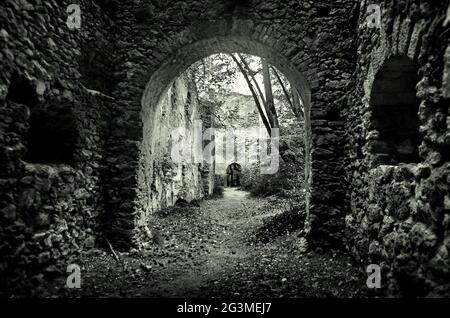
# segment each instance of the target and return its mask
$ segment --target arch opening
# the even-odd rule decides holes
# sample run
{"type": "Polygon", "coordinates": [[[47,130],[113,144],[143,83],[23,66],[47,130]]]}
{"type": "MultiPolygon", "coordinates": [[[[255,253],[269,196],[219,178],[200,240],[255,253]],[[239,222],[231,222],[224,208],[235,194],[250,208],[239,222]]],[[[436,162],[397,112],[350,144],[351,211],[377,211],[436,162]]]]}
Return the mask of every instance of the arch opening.
{"type": "MultiPolygon", "coordinates": [[[[141,101],[142,109],[141,113],[143,122],[143,139],[141,147],[140,170],[138,174],[138,182],[140,189],[138,195],[144,217],[140,220],[145,220],[155,207],[146,195],[150,182],[149,177],[152,173],[154,166],[150,163],[152,154],[155,153],[155,143],[151,141],[158,132],[157,124],[154,120],[159,114],[158,106],[167,102],[167,96],[174,96],[174,86],[179,85],[176,80],[184,75],[191,65],[200,60],[215,54],[228,54],[239,53],[257,56],[266,60],[269,64],[277,69],[290,82],[292,90],[298,98],[304,109],[304,161],[304,177],[306,188],[306,209],[308,214],[309,186],[311,180],[310,147],[310,110],[311,88],[307,79],[289,60],[277,53],[270,47],[248,38],[231,36],[226,36],[201,40],[180,49],[175,54],[153,73],[146,87],[141,101]]],[[[184,103],[190,103],[198,97],[190,92],[185,92],[184,96],[175,97],[175,100],[182,99],[184,103]]],[[[207,168],[201,173],[207,177],[211,171],[207,168]]],[[[206,186],[205,193],[209,190],[214,186],[206,186]]],[[[225,183],[231,184],[226,176],[225,183]]],[[[170,193],[169,198],[174,196],[170,193]]],[[[202,165],[201,169],[206,168],[202,165]]]]}
{"type": "Polygon", "coordinates": [[[380,164],[395,165],[401,163],[415,163],[419,162],[419,153],[418,149],[421,141],[419,131],[420,122],[418,117],[418,113],[420,101],[416,96],[416,85],[418,81],[417,70],[412,61],[406,57],[394,57],[385,62],[376,75],[371,94],[371,100],[370,104],[372,113],[371,124],[368,143],[369,151],[375,158],[375,163],[380,164]]]}
{"type": "Polygon", "coordinates": [[[184,47],[179,49],[176,53],[172,55],[172,58],[164,63],[156,70],[153,73],[147,84],[141,100],[142,109],[144,113],[155,107],[162,97],[167,91],[171,82],[185,71],[193,64],[201,59],[214,54],[225,53],[229,54],[237,52],[261,57],[267,59],[268,63],[275,66],[278,69],[293,83],[305,106],[309,111],[311,100],[311,86],[306,77],[287,59],[278,53],[272,48],[246,37],[224,36],[222,37],[216,37],[200,40],[184,47]]]}
{"type": "Polygon", "coordinates": [[[239,187],[241,184],[241,166],[237,163],[232,163],[227,167],[226,171],[227,175],[227,187],[239,187]]]}
{"type": "Polygon", "coordinates": [[[71,165],[75,164],[75,151],[79,135],[76,121],[76,117],[73,110],[66,108],[58,101],[53,100],[44,102],[44,94],[46,87],[44,82],[31,78],[27,75],[14,72],[11,77],[11,81],[6,99],[9,103],[13,103],[18,106],[22,107],[23,117],[27,121],[22,126],[24,141],[26,147],[26,151],[22,159],[27,163],[50,164],[67,164],[71,165]]]}

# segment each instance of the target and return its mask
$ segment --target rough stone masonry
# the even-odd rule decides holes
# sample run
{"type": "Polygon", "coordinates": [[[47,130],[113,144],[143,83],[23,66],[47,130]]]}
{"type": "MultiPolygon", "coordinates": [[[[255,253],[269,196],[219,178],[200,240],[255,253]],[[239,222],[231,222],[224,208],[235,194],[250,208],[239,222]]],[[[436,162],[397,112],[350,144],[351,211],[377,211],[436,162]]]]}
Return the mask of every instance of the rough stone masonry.
{"type": "MultiPolygon", "coordinates": [[[[152,188],[149,177],[162,180],[148,159],[163,155],[152,152],[152,141],[161,124],[155,117],[155,110],[171,83],[192,63],[211,54],[239,52],[265,57],[294,83],[305,105],[307,206],[307,234],[311,245],[345,248],[363,268],[370,263],[381,264],[391,295],[450,295],[450,42],[449,1],[421,0],[335,0],[245,0],[193,0],[159,1],[77,0],[81,10],[81,28],[67,27],[67,8],[73,1],[5,0],[0,3],[0,274],[1,290],[9,296],[16,287],[34,286],[61,269],[61,265],[79,252],[99,244],[107,237],[117,246],[128,247],[138,244],[144,239],[142,226],[144,218],[164,202],[174,204],[172,183],[152,188]],[[380,24],[368,23],[374,4],[380,6],[380,24]],[[150,187],[153,196],[141,195],[150,187]]],[[[195,169],[182,181],[200,190],[203,180],[195,169]]],[[[181,107],[166,116],[179,114],[181,107]]]]}

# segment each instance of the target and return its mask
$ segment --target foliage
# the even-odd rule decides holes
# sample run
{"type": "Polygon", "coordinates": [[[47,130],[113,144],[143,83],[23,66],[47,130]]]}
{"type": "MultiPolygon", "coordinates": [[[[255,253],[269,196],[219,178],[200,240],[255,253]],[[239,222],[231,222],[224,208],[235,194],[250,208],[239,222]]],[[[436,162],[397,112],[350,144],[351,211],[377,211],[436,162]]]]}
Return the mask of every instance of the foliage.
{"type": "Polygon", "coordinates": [[[223,197],[224,189],[224,187],[220,185],[215,185],[213,189],[213,194],[212,192],[211,198],[218,198],[223,197]]]}
{"type": "MultiPolygon", "coordinates": [[[[219,128],[226,128],[231,127],[230,123],[238,122],[240,120],[236,116],[237,112],[233,111],[228,105],[232,100],[239,101],[236,97],[237,93],[232,92],[238,82],[238,77],[241,76],[239,68],[228,54],[214,54],[203,59],[193,64],[188,71],[192,73],[197,87],[199,99],[203,112],[213,117],[215,126],[219,128]]],[[[250,63],[255,64],[258,58],[254,56],[246,55],[246,60],[250,63]]],[[[239,103],[236,103],[235,108],[239,108],[239,103]]]]}
{"type": "Polygon", "coordinates": [[[244,128],[255,127],[259,126],[259,120],[258,113],[254,106],[254,102],[251,97],[237,93],[229,93],[226,100],[216,109],[216,119],[220,119],[216,123],[216,128],[230,128],[235,129],[244,128]]]}
{"type": "MultiPolygon", "coordinates": [[[[286,96],[281,85],[278,80],[272,80],[273,94],[275,99],[275,104],[277,108],[277,113],[279,118],[280,128],[280,135],[290,135],[302,133],[304,122],[299,120],[295,115],[289,103],[288,98],[292,101],[291,83],[288,80],[281,72],[277,71],[278,76],[280,76],[284,86],[289,91],[289,96],[286,96]]],[[[276,71],[273,67],[270,71],[272,79],[276,78],[274,72],[276,71]]]]}
{"type": "Polygon", "coordinates": [[[268,197],[268,201],[265,206],[265,211],[272,211],[274,215],[265,220],[263,226],[256,231],[255,236],[256,241],[265,243],[278,236],[285,235],[303,228],[306,216],[305,207],[305,193],[303,155],[303,139],[298,137],[291,140],[283,140],[287,147],[282,155],[286,160],[280,161],[280,168],[277,173],[269,175],[264,175],[259,172],[259,164],[254,164],[249,167],[244,166],[241,180],[243,189],[249,191],[252,196],[259,197],[268,197]]]}
{"type": "MultiPolygon", "coordinates": [[[[193,74],[196,84],[200,102],[205,109],[206,114],[210,110],[209,114],[214,117],[215,124],[220,127],[229,127],[231,123],[236,122],[235,113],[230,108],[221,110],[233,96],[232,92],[239,78],[242,77],[242,72],[230,55],[226,54],[214,54],[203,59],[193,64],[188,71],[193,74]]],[[[280,125],[280,131],[282,135],[297,134],[301,131],[303,125],[295,115],[292,110],[289,102],[292,98],[291,85],[286,77],[272,66],[269,69],[276,111],[280,125]]],[[[245,62],[245,66],[241,65],[249,79],[254,79],[251,84],[258,96],[256,96],[261,103],[265,97],[263,92],[263,82],[261,58],[255,56],[243,54],[237,54],[238,60],[245,62]],[[258,88],[262,95],[258,94],[258,88]]],[[[255,114],[259,120],[260,117],[255,110],[255,114]]]]}
{"type": "Polygon", "coordinates": [[[235,83],[238,70],[234,65],[230,57],[225,54],[216,54],[205,58],[195,63],[190,67],[189,71],[193,72],[200,98],[205,99],[210,101],[223,102],[225,96],[231,91],[234,84],[235,83]]]}
{"type": "Polygon", "coordinates": [[[219,175],[215,175],[215,179],[213,191],[209,198],[210,199],[222,198],[223,197],[225,181],[223,176],[219,175]]]}
{"type": "Polygon", "coordinates": [[[277,214],[274,216],[264,220],[263,226],[256,231],[255,235],[256,241],[264,243],[268,242],[275,237],[289,234],[303,228],[306,216],[303,204],[301,204],[301,209],[299,209],[299,206],[293,209],[287,209],[282,213],[277,214]]]}
{"type": "Polygon", "coordinates": [[[176,215],[189,214],[193,213],[194,210],[198,209],[198,204],[193,204],[189,203],[185,205],[176,205],[163,208],[155,212],[155,216],[162,217],[164,217],[176,215]]]}
{"type": "Polygon", "coordinates": [[[260,174],[260,164],[257,162],[248,166],[244,165],[242,170],[241,181],[242,189],[250,192],[252,196],[261,197],[265,197],[275,195],[284,196],[284,192],[292,190],[304,188],[304,138],[303,134],[299,134],[280,137],[280,164],[278,172],[274,174],[260,174]]]}

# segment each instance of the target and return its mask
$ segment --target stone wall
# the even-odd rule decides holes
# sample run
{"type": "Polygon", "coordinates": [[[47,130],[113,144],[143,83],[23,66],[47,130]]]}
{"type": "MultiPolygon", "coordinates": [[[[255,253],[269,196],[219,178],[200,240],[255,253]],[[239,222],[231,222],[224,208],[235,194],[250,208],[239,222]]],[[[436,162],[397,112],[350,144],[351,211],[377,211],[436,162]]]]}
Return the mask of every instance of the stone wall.
{"type": "Polygon", "coordinates": [[[342,240],[363,269],[369,263],[381,263],[389,294],[397,295],[449,294],[450,195],[449,132],[450,63],[448,2],[442,1],[382,1],[382,28],[368,28],[366,21],[368,1],[338,0],[277,1],[273,0],[113,1],[81,0],[82,28],[70,30],[66,24],[68,1],[6,0],[0,4],[0,253],[0,282],[3,289],[32,284],[55,271],[64,271],[69,258],[84,248],[90,248],[106,234],[115,245],[131,246],[140,238],[140,229],[154,210],[183,198],[201,197],[200,186],[182,195],[186,183],[200,184],[201,175],[211,177],[211,169],[184,169],[184,177],[173,183],[173,176],[183,176],[182,165],[167,170],[178,172],[167,180],[162,172],[168,143],[157,147],[157,141],[168,132],[160,123],[185,123],[188,128],[195,117],[195,104],[162,101],[169,87],[170,95],[186,98],[190,89],[181,81],[171,87],[173,81],[194,62],[210,54],[240,52],[261,56],[280,70],[295,86],[305,106],[305,166],[308,197],[307,235],[313,245],[342,246],[342,240]],[[389,113],[396,105],[385,102],[402,100],[403,109],[389,113]],[[408,120],[392,120],[396,115],[408,113],[408,120]],[[391,131],[396,133],[395,143],[388,142],[391,131]],[[414,117],[416,106],[418,110],[418,122],[414,117]]]}
{"type": "Polygon", "coordinates": [[[349,197],[351,201],[351,208],[346,218],[346,247],[364,267],[371,263],[380,264],[384,281],[382,291],[394,295],[412,296],[449,295],[450,291],[450,227],[449,184],[450,180],[449,147],[449,100],[444,98],[449,87],[445,87],[444,66],[444,56],[450,35],[444,22],[448,4],[434,1],[381,1],[381,28],[367,28],[366,18],[372,11],[367,12],[368,2],[361,1],[358,35],[358,56],[354,92],[349,98],[345,116],[347,120],[349,197]],[[397,135],[406,142],[412,136],[418,136],[418,142],[410,142],[411,152],[399,145],[392,151],[392,145],[383,144],[383,132],[387,126],[380,126],[379,120],[391,121],[394,115],[395,127],[384,140],[394,142],[397,135]],[[379,108],[380,103],[389,103],[388,108],[379,108]],[[403,61],[401,67],[393,67],[399,60],[403,61]],[[399,156],[397,151],[403,152],[403,156],[399,156]],[[379,117],[380,110],[385,117],[379,117]],[[419,123],[411,125],[411,120],[419,123]],[[416,150],[418,155],[411,155],[416,150]]]}
{"type": "MultiPolygon", "coordinates": [[[[104,170],[102,169],[103,143],[109,122],[108,107],[112,99],[98,92],[89,90],[79,83],[84,77],[80,66],[86,59],[85,45],[92,35],[106,42],[110,41],[108,31],[110,20],[100,7],[87,0],[79,3],[87,9],[83,17],[84,30],[69,30],[66,24],[68,1],[3,1],[0,5],[0,236],[0,290],[12,296],[18,287],[28,287],[57,271],[65,271],[68,258],[84,249],[93,247],[99,234],[104,209],[102,179],[104,170]]],[[[108,52],[101,51],[102,59],[106,65],[110,60],[108,52]]]]}
{"type": "Polygon", "coordinates": [[[212,193],[213,184],[214,166],[201,162],[193,162],[194,156],[193,150],[196,140],[200,140],[202,146],[202,133],[203,124],[203,112],[200,108],[195,83],[191,74],[187,72],[178,77],[169,88],[156,107],[150,110],[144,123],[144,137],[141,145],[138,178],[138,192],[137,196],[139,213],[138,227],[148,227],[151,217],[154,212],[176,204],[179,200],[189,202],[202,199],[212,193]],[[202,127],[196,130],[195,124],[202,121],[202,127]],[[179,161],[173,155],[179,155],[179,161]]]}

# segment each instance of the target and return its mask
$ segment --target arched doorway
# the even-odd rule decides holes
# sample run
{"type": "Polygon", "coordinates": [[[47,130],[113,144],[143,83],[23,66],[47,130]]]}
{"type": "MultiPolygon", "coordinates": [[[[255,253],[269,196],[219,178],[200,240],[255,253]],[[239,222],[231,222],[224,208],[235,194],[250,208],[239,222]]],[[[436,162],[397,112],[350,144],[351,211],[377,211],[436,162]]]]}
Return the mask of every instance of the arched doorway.
{"type": "MultiPolygon", "coordinates": [[[[152,135],[159,124],[153,120],[158,106],[166,94],[171,83],[188,69],[191,65],[200,60],[211,55],[221,53],[242,53],[256,56],[266,59],[269,64],[277,68],[289,81],[301,100],[304,108],[305,154],[305,186],[307,190],[306,201],[306,209],[309,214],[310,186],[312,181],[311,164],[311,122],[310,118],[311,104],[311,88],[318,85],[315,79],[316,74],[306,75],[298,69],[304,68],[301,64],[296,66],[272,47],[250,37],[244,36],[226,35],[198,40],[179,49],[151,75],[141,99],[143,128],[143,138],[140,147],[140,162],[139,166],[141,170],[138,181],[138,189],[142,189],[138,195],[142,198],[140,210],[151,211],[147,206],[151,203],[146,198],[146,194],[150,192],[147,176],[151,170],[149,163],[151,159],[152,135]]],[[[140,222],[145,223],[147,218],[146,214],[140,214],[140,222]]]]}
{"type": "Polygon", "coordinates": [[[238,163],[233,163],[229,164],[226,170],[227,176],[227,187],[239,187],[241,183],[241,167],[238,163]]]}
{"type": "Polygon", "coordinates": [[[373,157],[375,165],[384,164],[414,163],[419,161],[419,151],[420,137],[419,128],[420,124],[418,113],[420,101],[416,96],[416,91],[415,87],[418,81],[417,70],[412,61],[407,57],[394,57],[387,60],[376,74],[371,94],[370,104],[372,113],[371,118],[371,124],[370,139],[368,142],[368,150],[373,157]]]}
{"type": "MultiPolygon", "coordinates": [[[[143,138],[140,147],[140,162],[139,166],[141,170],[138,181],[138,189],[142,189],[141,196],[143,205],[142,210],[147,211],[145,199],[145,195],[149,192],[146,188],[146,176],[151,169],[147,166],[151,155],[151,137],[157,127],[158,123],[153,121],[157,107],[166,94],[171,83],[188,69],[191,65],[200,60],[211,55],[221,53],[241,53],[253,55],[266,59],[268,63],[276,67],[292,84],[294,89],[298,94],[304,106],[305,144],[305,182],[307,189],[312,181],[311,172],[311,123],[310,119],[311,99],[311,89],[317,85],[315,78],[316,74],[305,75],[299,69],[303,69],[302,62],[296,66],[272,47],[252,38],[251,36],[235,35],[229,35],[204,38],[184,46],[174,52],[169,60],[164,61],[160,67],[152,73],[141,98],[141,112],[143,127],[143,138]]],[[[250,22],[245,21],[243,25],[250,22]]]]}
{"type": "MultiPolygon", "coordinates": [[[[241,53],[259,56],[278,69],[292,84],[302,100],[305,111],[305,173],[307,222],[306,231],[314,241],[321,245],[332,241],[339,245],[344,229],[344,209],[345,203],[341,176],[344,172],[343,160],[344,154],[337,150],[342,139],[343,122],[335,103],[330,102],[330,96],[339,96],[343,94],[342,87],[336,83],[320,87],[321,80],[324,84],[327,71],[320,71],[320,60],[326,56],[318,56],[303,43],[284,37],[280,37],[279,31],[248,20],[233,19],[232,23],[203,21],[183,29],[171,42],[163,42],[164,50],[159,53],[151,49],[153,55],[143,55],[126,66],[128,76],[119,86],[129,86],[133,87],[123,101],[118,101],[116,105],[126,105],[125,109],[118,107],[113,128],[124,142],[124,146],[113,147],[112,156],[126,157],[127,169],[122,171],[115,166],[111,170],[115,177],[111,184],[111,193],[117,193],[119,199],[113,202],[115,214],[111,237],[118,235],[120,241],[133,239],[141,224],[146,224],[146,218],[151,211],[147,194],[149,169],[146,158],[150,153],[151,135],[156,128],[151,119],[155,111],[155,107],[167,90],[169,84],[195,62],[210,55],[220,53],[241,53]],[[147,83],[144,89],[142,83],[147,83]]],[[[116,137],[111,143],[115,145],[119,142],[116,137]]],[[[148,46],[152,44],[144,41],[141,45],[148,46]]],[[[345,68],[346,63],[342,63],[338,66],[345,68]]],[[[139,34],[139,38],[145,38],[144,34],[139,34]]]]}

